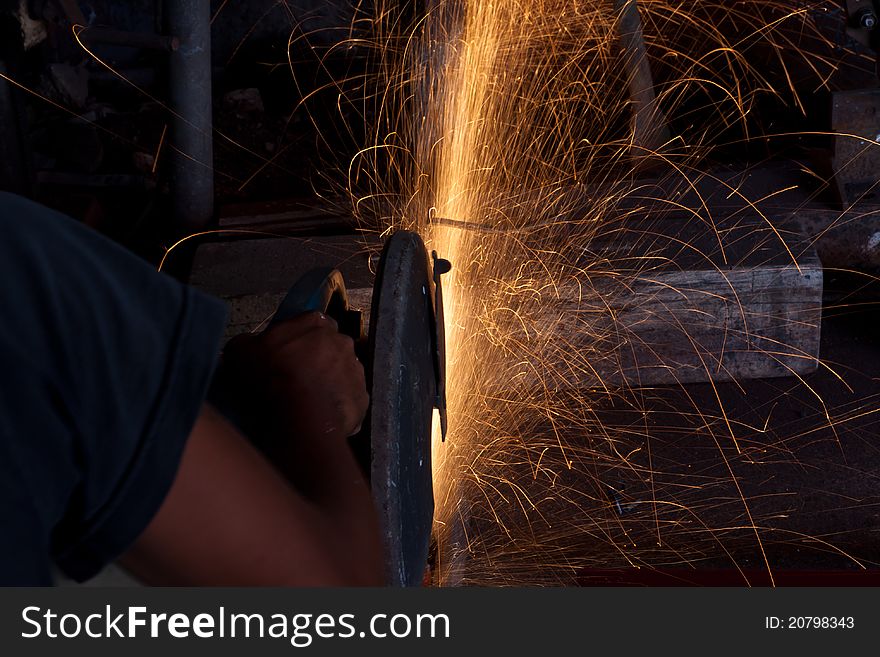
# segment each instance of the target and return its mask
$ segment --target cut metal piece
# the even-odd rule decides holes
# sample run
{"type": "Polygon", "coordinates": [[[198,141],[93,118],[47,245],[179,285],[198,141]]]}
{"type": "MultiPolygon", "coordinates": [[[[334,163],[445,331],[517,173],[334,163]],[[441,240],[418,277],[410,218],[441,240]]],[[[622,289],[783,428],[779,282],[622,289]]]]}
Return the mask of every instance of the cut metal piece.
{"type": "Polygon", "coordinates": [[[631,152],[637,158],[659,151],[671,139],[665,116],[659,106],[655,93],[653,78],[648,59],[637,0],[615,0],[614,8],[617,13],[617,28],[622,49],[623,67],[627,77],[632,109],[632,118],[631,122],[633,137],[631,152]]]}
{"type": "Polygon", "coordinates": [[[417,586],[422,583],[428,559],[434,507],[431,455],[433,413],[438,396],[437,333],[434,303],[434,273],[422,240],[414,233],[401,231],[393,235],[386,244],[378,268],[370,319],[371,369],[369,379],[371,398],[370,432],[372,445],[371,480],[386,556],[386,580],[391,586],[417,586]]]}

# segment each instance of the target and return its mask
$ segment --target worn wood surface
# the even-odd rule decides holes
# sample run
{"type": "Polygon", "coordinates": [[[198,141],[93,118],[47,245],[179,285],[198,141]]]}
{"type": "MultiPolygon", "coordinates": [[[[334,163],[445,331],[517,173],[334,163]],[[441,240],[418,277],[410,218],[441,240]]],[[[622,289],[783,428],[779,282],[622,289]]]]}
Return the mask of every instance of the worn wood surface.
{"type": "Polygon", "coordinates": [[[800,259],[799,269],[792,264],[710,270],[670,271],[640,274],[627,281],[603,282],[589,292],[564,291],[559,302],[547,312],[555,313],[554,334],[567,348],[584,354],[588,367],[569,376],[572,387],[637,386],[765,378],[808,374],[818,365],[822,290],[822,271],[816,255],[800,259]]]}
{"type": "Polygon", "coordinates": [[[588,354],[589,370],[578,374],[574,385],[636,386],[804,375],[818,366],[823,280],[821,264],[813,247],[794,232],[781,230],[760,217],[744,217],[708,225],[699,221],[642,220],[630,219],[607,231],[584,249],[583,265],[606,261],[615,275],[592,278],[563,293],[554,311],[558,339],[588,354]]]}

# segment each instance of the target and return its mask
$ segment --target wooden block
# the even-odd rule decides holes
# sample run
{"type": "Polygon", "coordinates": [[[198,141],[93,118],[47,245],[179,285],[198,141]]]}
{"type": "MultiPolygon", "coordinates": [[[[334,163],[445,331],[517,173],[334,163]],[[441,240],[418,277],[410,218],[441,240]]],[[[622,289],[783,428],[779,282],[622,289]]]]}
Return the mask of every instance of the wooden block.
{"type": "Polygon", "coordinates": [[[789,213],[783,218],[786,224],[799,232],[815,246],[824,268],[844,270],[862,270],[876,273],[880,268],[880,205],[861,205],[842,211],[823,209],[800,209],[789,213]]]}
{"type": "Polygon", "coordinates": [[[548,307],[544,323],[553,327],[554,342],[568,353],[580,353],[583,367],[572,367],[570,355],[551,366],[556,382],[576,388],[638,386],[805,375],[818,366],[823,279],[821,265],[813,247],[804,246],[795,234],[781,233],[761,220],[730,221],[711,230],[682,222],[630,221],[622,223],[620,232],[588,248],[583,262],[611,262],[616,276],[601,275],[561,290],[558,301],[548,307]]]}

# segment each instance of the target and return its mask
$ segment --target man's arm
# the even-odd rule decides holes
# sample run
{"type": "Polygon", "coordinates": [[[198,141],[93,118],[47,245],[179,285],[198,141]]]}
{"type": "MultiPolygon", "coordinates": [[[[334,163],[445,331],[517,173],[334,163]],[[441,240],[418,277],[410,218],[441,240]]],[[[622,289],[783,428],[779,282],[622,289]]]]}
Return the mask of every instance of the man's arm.
{"type": "Polygon", "coordinates": [[[157,515],[122,561],[126,568],[145,582],[152,585],[231,586],[296,586],[381,585],[381,569],[368,547],[362,554],[352,550],[348,528],[321,508],[305,500],[231,424],[209,407],[205,407],[188,441],[175,482],[157,515]]]}
{"type": "Polygon", "coordinates": [[[264,414],[271,436],[270,462],[235,427],[206,405],[187,443],[175,482],[159,511],[122,563],[149,584],[182,585],[382,585],[382,564],[378,530],[369,487],[345,439],[358,429],[368,405],[362,367],[355,357],[351,340],[337,333],[335,322],[315,313],[283,324],[267,333],[245,339],[228,352],[230,364],[262,402],[251,410],[264,414]]]}

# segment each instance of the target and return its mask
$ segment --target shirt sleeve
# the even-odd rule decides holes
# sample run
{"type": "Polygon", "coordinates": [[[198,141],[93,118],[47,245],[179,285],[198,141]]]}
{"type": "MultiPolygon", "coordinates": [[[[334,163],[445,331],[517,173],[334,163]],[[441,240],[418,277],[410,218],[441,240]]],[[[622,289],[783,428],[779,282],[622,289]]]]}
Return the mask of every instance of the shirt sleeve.
{"type": "MultiPolygon", "coordinates": [[[[0,290],[0,303],[5,310],[0,321],[0,355],[27,376],[16,377],[1,373],[0,476],[19,499],[17,505],[0,501],[0,531],[16,522],[29,528],[23,535],[0,533],[0,555],[29,543],[35,556],[54,561],[67,576],[79,581],[91,578],[135,542],[160,507],[174,479],[185,443],[201,409],[218,357],[226,316],[226,305],[160,273],[118,245],[66,217],[18,197],[0,194],[0,270],[7,282],[0,290]]],[[[13,578],[0,567],[0,580],[13,578]]]]}

